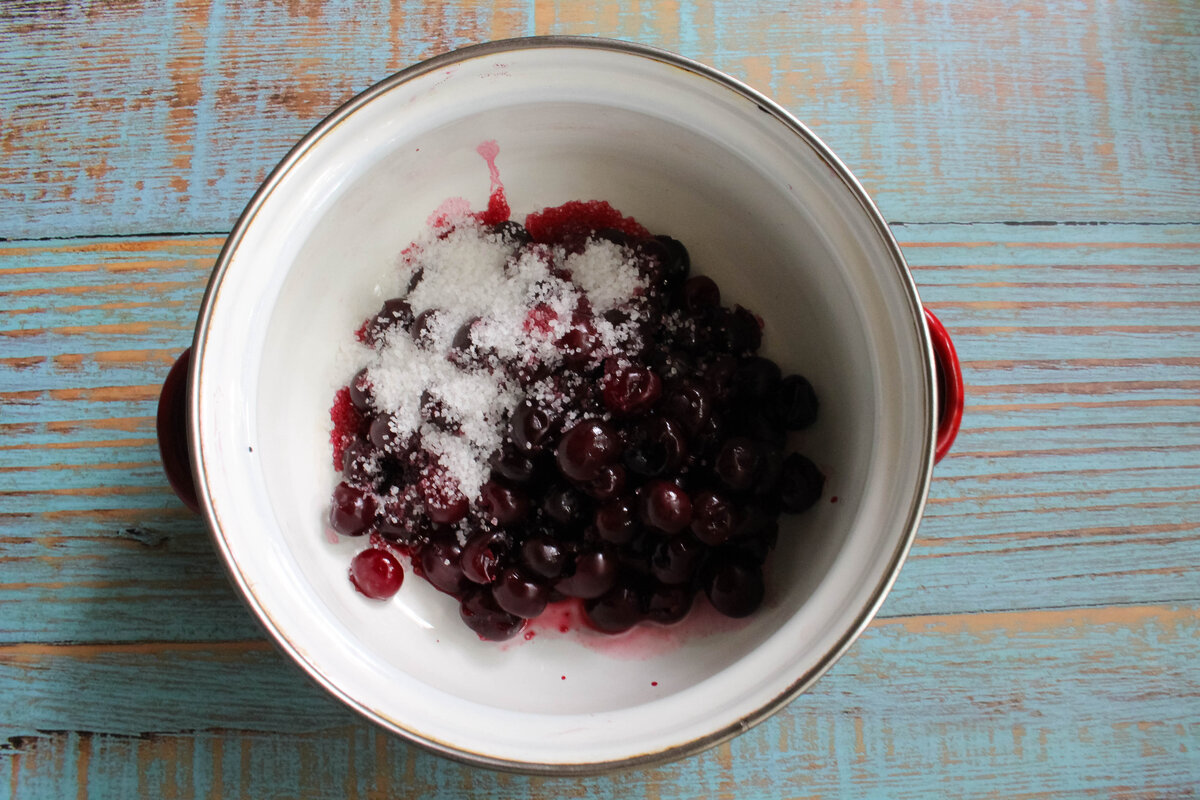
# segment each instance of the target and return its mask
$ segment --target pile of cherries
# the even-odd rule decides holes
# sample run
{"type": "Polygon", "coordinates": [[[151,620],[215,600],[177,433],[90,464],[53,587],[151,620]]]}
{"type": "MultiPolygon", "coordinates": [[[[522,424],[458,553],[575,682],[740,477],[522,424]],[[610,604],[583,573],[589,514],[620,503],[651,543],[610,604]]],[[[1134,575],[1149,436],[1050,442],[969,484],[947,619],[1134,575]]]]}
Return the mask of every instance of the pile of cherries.
{"type": "MultiPolygon", "coordinates": [[[[372,405],[369,380],[361,372],[334,402],[335,456],[344,476],[334,491],[329,521],[344,536],[370,536],[373,545],[353,558],[349,575],[367,597],[388,598],[399,588],[404,573],[396,554],[409,556],[413,572],[460,601],[461,619],[484,640],[508,640],[553,602],[576,598],[589,625],[605,633],[620,633],[643,621],[670,624],[685,618],[700,590],[718,612],[731,617],[746,617],[761,605],[764,595],[763,564],[776,544],[780,512],[801,513],[822,496],[824,476],[808,457],[786,451],[787,433],[812,425],[817,415],[817,396],[804,376],[782,374],[777,363],[757,355],[762,336],[760,319],[741,306],[723,307],[718,286],[709,276],[689,276],[690,258],[682,243],[668,237],[636,237],[617,229],[589,234],[620,243],[632,251],[652,287],[630,309],[607,312],[614,323],[640,319],[641,345],[636,351],[592,359],[586,335],[562,337],[563,365],[554,379],[575,412],[568,416],[526,399],[511,415],[503,447],[491,456],[491,475],[476,499],[461,495],[416,436],[400,442],[372,405]]],[[[400,298],[390,300],[364,327],[368,339],[397,324],[419,337],[419,320],[400,298]]],[[[506,222],[497,228],[524,247],[530,237],[518,223],[506,222]]],[[[427,420],[452,426],[431,407],[427,420]]]]}

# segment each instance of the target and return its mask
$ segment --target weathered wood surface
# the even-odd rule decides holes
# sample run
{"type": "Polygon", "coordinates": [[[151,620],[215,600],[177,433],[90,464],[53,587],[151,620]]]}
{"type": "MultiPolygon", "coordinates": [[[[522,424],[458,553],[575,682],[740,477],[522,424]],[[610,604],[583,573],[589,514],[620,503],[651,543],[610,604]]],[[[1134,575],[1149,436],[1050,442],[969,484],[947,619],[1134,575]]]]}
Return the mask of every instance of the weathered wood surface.
{"type": "Polygon", "coordinates": [[[431,3],[7,2],[0,4],[0,380],[0,730],[0,797],[832,797],[1194,797],[1200,778],[1200,262],[1200,8],[1188,1],[1004,5],[907,0],[885,4],[460,2],[431,3]],[[661,45],[730,70],[797,111],[848,161],[892,220],[925,297],[954,334],[968,380],[968,412],[955,451],[940,465],[918,541],[877,622],[811,693],[736,741],[686,761],[611,778],[559,781],[472,770],[421,752],[357,720],[273,650],[227,583],[206,533],[169,493],[159,467],[152,419],[160,381],[189,336],[205,281],[228,228],[258,181],[293,141],[339,102],[398,68],[461,43],[537,32],[619,36],[661,45]]]}

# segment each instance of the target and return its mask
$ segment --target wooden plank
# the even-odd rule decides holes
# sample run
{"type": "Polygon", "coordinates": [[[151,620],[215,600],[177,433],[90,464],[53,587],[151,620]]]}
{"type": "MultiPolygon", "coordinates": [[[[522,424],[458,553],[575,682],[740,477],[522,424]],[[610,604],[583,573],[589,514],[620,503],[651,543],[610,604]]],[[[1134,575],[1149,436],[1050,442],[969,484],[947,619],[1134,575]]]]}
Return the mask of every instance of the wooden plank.
{"type": "Polygon", "coordinates": [[[586,5],[558,0],[433,3],[402,0],[366,12],[354,3],[233,3],[228,0],[93,4],[9,0],[0,12],[0,153],[0,238],[227,230],[261,179],[297,139],[341,102],[398,69],[427,56],[473,42],[535,33],[604,35],[655,44],[713,64],[772,95],[813,127],[855,170],[889,218],[908,222],[1014,220],[1196,221],[1200,216],[1194,178],[1200,171],[1195,87],[1200,84],[1200,13],[1194,3],[1105,0],[1005,7],[904,0],[884,6],[705,0],[659,4],[606,2],[586,5]]]}
{"type": "Polygon", "coordinates": [[[600,778],[557,780],[462,769],[357,720],[267,646],[256,643],[0,647],[0,684],[12,707],[4,732],[12,796],[69,796],[83,785],[96,796],[215,797],[395,797],[449,798],[652,797],[662,798],[857,797],[1151,798],[1192,796],[1200,777],[1200,678],[1193,666],[1200,652],[1198,607],[1194,604],[902,618],[877,622],[814,688],[773,718],[728,744],[682,762],[600,778]]]}

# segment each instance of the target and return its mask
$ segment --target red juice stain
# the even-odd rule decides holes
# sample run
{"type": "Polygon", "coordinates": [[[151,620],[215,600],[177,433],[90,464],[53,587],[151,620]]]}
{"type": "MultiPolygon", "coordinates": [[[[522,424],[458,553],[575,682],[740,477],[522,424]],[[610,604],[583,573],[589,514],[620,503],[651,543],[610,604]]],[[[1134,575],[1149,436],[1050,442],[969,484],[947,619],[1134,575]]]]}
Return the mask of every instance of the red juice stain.
{"type": "Polygon", "coordinates": [[[566,680],[566,676],[564,675],[562,675],[561,678],[561,680],[566,680]]]}
{"type": "Polygon", "coordinates": [[[656,681],[651,681],[651,686],[654,687],[658,686],[658,682],[656,681]]]}
{"type": "Polygon", "coordinates": [[[558,242],[585,237],[592,232],[608,228],[615,229],[635,238],[649,238],[651,233],[633,218],[624,216],[606,201],[570,201],[559,206],[546,208],[538,212],[533,212],[526,217],[525,226],[534,241],[545,243],[558,242]]]}
{"type": "Polygon", "coordinates": [[[532,640],[536,635],[536,631],[532,630],[527,630],[524,634],[524,639],[527,641],[532,640]]]}
{"type": "Polygon", "coordinates": [[[836,496],[832,496],[830,500],[831,503],[837,503],[838,501],[838,497],[836,496]]]}
{"type": "Polygon", "coordinates": [[[354,406],[350,398],[350,392],[348,387],[342,387],[335,395],[334,402],[329,413],[334,426],[330,436],[330,441],[333,451],[333,467],[340,472],[343,468],[343,456],[346,448],[359,432],[364,424],[364,419],[360,413],[354,406]]]}
{"type": "Polygon", "coordinates": [[[511,212],[500,177],[499,170],[496,164],[496,159],[499,153],[499,147],[496,141],[492,140],[480,144],[476,149],[480,156],[483,157],[488,166],[491,185],[487,209],[479,215],[480,221],[486,225],[493,225],[510,219],[511,212]]]}

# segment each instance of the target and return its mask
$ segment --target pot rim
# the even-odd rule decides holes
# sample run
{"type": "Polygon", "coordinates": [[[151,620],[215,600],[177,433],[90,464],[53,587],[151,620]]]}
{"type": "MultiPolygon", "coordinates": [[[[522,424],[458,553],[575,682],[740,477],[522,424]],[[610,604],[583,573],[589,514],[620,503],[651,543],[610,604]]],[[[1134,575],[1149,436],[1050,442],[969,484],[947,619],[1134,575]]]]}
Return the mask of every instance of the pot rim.
{"type": "Polygon", "coordinates": [[[650,766],[697,754],[732,738],[773,715],[813,685],[841,658],[874,618],[901,571],[923,515],[935,459],[937,420],[935,355],[921,300],[904,256],[885,219],[856,177],[823,141],[788,110],[745,83],[710,66],[663,49],[634,42],[596,37],[551,35],[503,39],[468,46],[434,56],[386,77],[332,111],[299,140],[270,172],[244,208],[221,249],[202,300],[193,339],[187,401],[187,429],[192,471],[202,512],[226,568],[243,599],[275,643],[318,685],[368,720],[439,755],[465,764],[519,773],[558,776],[588,776],[650,766]],[[926,443],[917,467],[920,471],[907,519],[883,577],[852,624],[829,650],[821,655],[816,666],[791,683],[784,691],[732,724],[711,733],[665,749],[614,760],[550,763],[515,761],[470,751],[407,729],[344,692],[324,675],[272,620],[237,567],[210,497],[206,468],[200,457],[200,387],[204,372],[205,346],[217,295],[238,246],[263,204],[296,163],[334,127],[377,97],[410,80],[465,61],[513,51],[570,48],[610,51],[659,62],[708,79],[746,98],[790,130],[821,159],[858,202],[885,247],[910,307],[911,316],[924,357],[926,443]]]}

